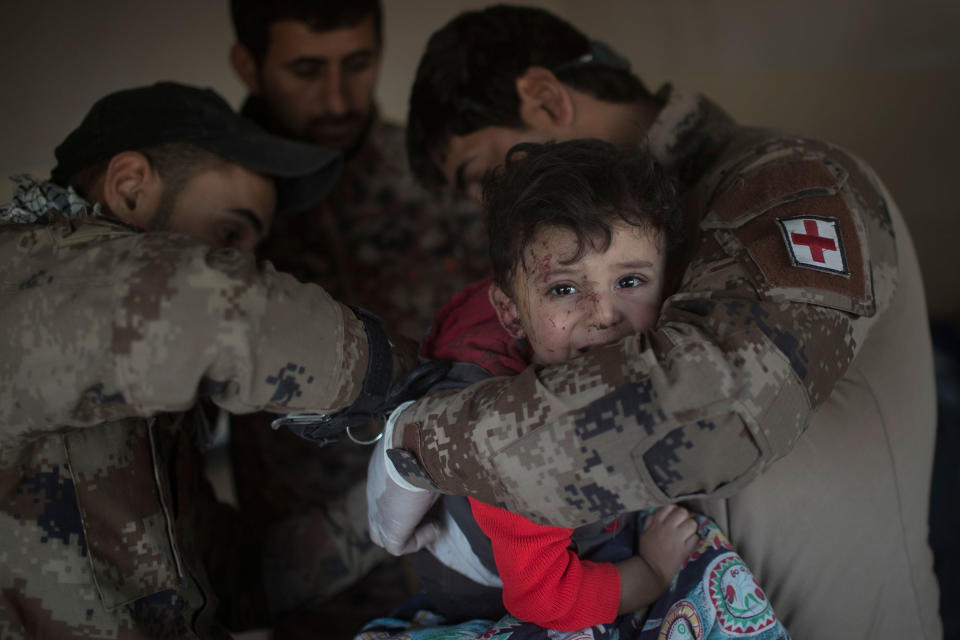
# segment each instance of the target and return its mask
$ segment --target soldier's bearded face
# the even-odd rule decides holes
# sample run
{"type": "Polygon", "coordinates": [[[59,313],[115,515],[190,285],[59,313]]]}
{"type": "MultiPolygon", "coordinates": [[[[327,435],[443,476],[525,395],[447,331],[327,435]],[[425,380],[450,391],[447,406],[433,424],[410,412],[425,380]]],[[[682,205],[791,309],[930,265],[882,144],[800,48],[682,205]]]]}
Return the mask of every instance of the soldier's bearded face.
{"type": "Polygon", "coordinates": [[[593,250],[588,247],[579,261],[567,263],[577,253],[577,239],[572,231],[558,227],[548,227],[538,232],[526,250],[523,265],[518,265],[513,284],[513,301],[522,331],[517,337],[527,337],[533,349],[535,362],[545,364],[559,363],[578,356],[592,348],[618,341],[627,335],[652,328],[656,322],[663,290],[665,261],[662,241],[657,235],[626,224],[617,224],[612,231],[612,242],[606,251],[593,250]]]}
{"type": "Polygon", "coordinates": [[[269,231],[276,204],[276,194],[274,180],[235,164],[225,162],[191,177],[172,198],[163,198],[147,226],[150,230],[183,233],[198,237],[214,248],[233,248],[251,252],[269,231]]]}
{"type": "Polygon", "coordinates": [[[258,72],[259,84],[252,92],[263,98],[274,120],[291,136],[304,141],[340,149],[348,149],[358,142],[372,111],[380,58],[380,46],[376,38],[374,19],[372,15],[356,26],[326,31],[314,31],[305,23],[294,20],[281,20],[271,24],[268,31],[269,43],[258,72]]]}

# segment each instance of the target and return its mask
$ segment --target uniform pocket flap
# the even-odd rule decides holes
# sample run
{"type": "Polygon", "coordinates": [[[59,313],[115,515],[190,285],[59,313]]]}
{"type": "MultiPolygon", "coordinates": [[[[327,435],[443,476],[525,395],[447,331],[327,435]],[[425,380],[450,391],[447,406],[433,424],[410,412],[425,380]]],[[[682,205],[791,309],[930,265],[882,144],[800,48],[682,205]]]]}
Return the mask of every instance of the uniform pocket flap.
{"type": "Polygon", "coordinates": [[[744,168],[718,190],[702,223],[704,229],[737,228],[774,207],[811,197],[836,195],[847,179],[847,172],[843,167],[822,158],[807,157],[774,163],[761,162],[757,169],[744,168]]]}
{"type": "Polygon", "coordinates": [[[85,539],[96,584],[105,608],[112,608],[178,585],[177,566],[156,479],[146,422],[131,419],[119,421],[89,429],[79,429],[64,435],[64,440],[81,516],[85,539]]]}

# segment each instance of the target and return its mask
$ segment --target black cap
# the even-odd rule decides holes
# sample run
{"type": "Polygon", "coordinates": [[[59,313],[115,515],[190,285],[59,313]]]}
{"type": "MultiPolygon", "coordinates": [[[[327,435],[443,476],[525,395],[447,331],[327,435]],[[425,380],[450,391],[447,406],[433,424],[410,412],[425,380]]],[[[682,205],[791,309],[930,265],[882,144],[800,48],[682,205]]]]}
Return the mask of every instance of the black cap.
{"type": "Polygon", "coordinates": [[[163,82],[148,86],[119,91],[106,96],[95,103],[80,124],[55,150],[57,165],[51,173],[51,181],[64,187],[78,171],[102,162],[123,151],[134,151],[161,144],[176,142],[189,142],[248,169],[275,178],[277,187],[277,212],[285,212],[303,210],[320,201],[338,179],[343,159],[338,151],[277,137],[235,113],[226,101],[211,89],[203,89],[170,82],[163,82]]]}

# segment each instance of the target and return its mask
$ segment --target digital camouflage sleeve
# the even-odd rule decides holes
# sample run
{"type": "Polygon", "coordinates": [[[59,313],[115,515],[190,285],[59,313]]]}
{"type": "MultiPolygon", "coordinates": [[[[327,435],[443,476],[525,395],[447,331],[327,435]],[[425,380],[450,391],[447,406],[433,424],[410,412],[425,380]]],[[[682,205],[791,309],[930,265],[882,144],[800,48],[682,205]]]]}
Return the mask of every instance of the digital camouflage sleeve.
{"type": "Polygon", "coordinates": [[[319,286],[306,286],[247,255],[231,250],[211,250],[199,242],[170,234],[138,234],[107,222],[91,221],[74,230],[71,225],[30,226],[0,235],[6,287],[0,312],[4,357],[0,359],[0,444],[8,448],[53,428],[95,425],[104,421],[188,409],[203,394],[228,411],[240,413],[263,409],[284,412],[343,408],[356,397],[366,372],[367,348],[363,325],[350,310],[333,300],[319,286]],[[38,262],[35,256],[51,251],[58,257],[38,262]],[[161,368],[177,375],[150,375],[161,368]],[[319,330],[303,331],[305,322],[319,330]]]}
{"type": "Polygon", "coordinates": [[[491,379],[459,392],[441,392],[421,400],[401,414],[390,456],[411,483],[500,505],[544,523],[575,526],[613,514],[686,499],[727,497],[748,485],[774,461],[788,453],[815,410],[830,395],[893,294],[897,273],[897,252],[884,192],[870,170],[848,154],[818,142],[740,127],[705,100],[692,99],[683,104],[669,104],[650,133],[650,149],[661,162],[679,172],[691,246],[679,289],[665,301],[657,328],[552,367],[532,366],[516,377],[491,379]]]}

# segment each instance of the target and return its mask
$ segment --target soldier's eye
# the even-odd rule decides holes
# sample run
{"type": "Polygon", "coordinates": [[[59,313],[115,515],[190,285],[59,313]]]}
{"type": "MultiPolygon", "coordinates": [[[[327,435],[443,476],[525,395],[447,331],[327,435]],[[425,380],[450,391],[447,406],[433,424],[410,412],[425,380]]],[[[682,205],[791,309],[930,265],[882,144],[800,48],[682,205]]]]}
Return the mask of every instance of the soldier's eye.
{"type": "Polygon", "coordinates": [[[219,246],[225,248],[234,248],[238,246],[242,239],[242,232],[235,228],[231,227],[225,227],[220,230],[218,241],[219,246]]]}
{"type": "Polygon", "coordinates": [[[549,296],[560,297],[576,294],[577,290],[574,286],[567,284],[561,284],[551,287],[548,291],[549,296]]]}
{"type": "Polygon", "coordinates": [[[343,71],[349,74],[359,73],[365,71],[373,64],[375,57],[372,51],[362,51],[347,56],[343,59],[342,64],[343,71]]]}
{"type": "Polygon", "coordinates": [[[325,64],[314,60],[298,60],[286,66],[290,72],[299,79],[309,80],[320,76],[325,70],[325,64]]]}

